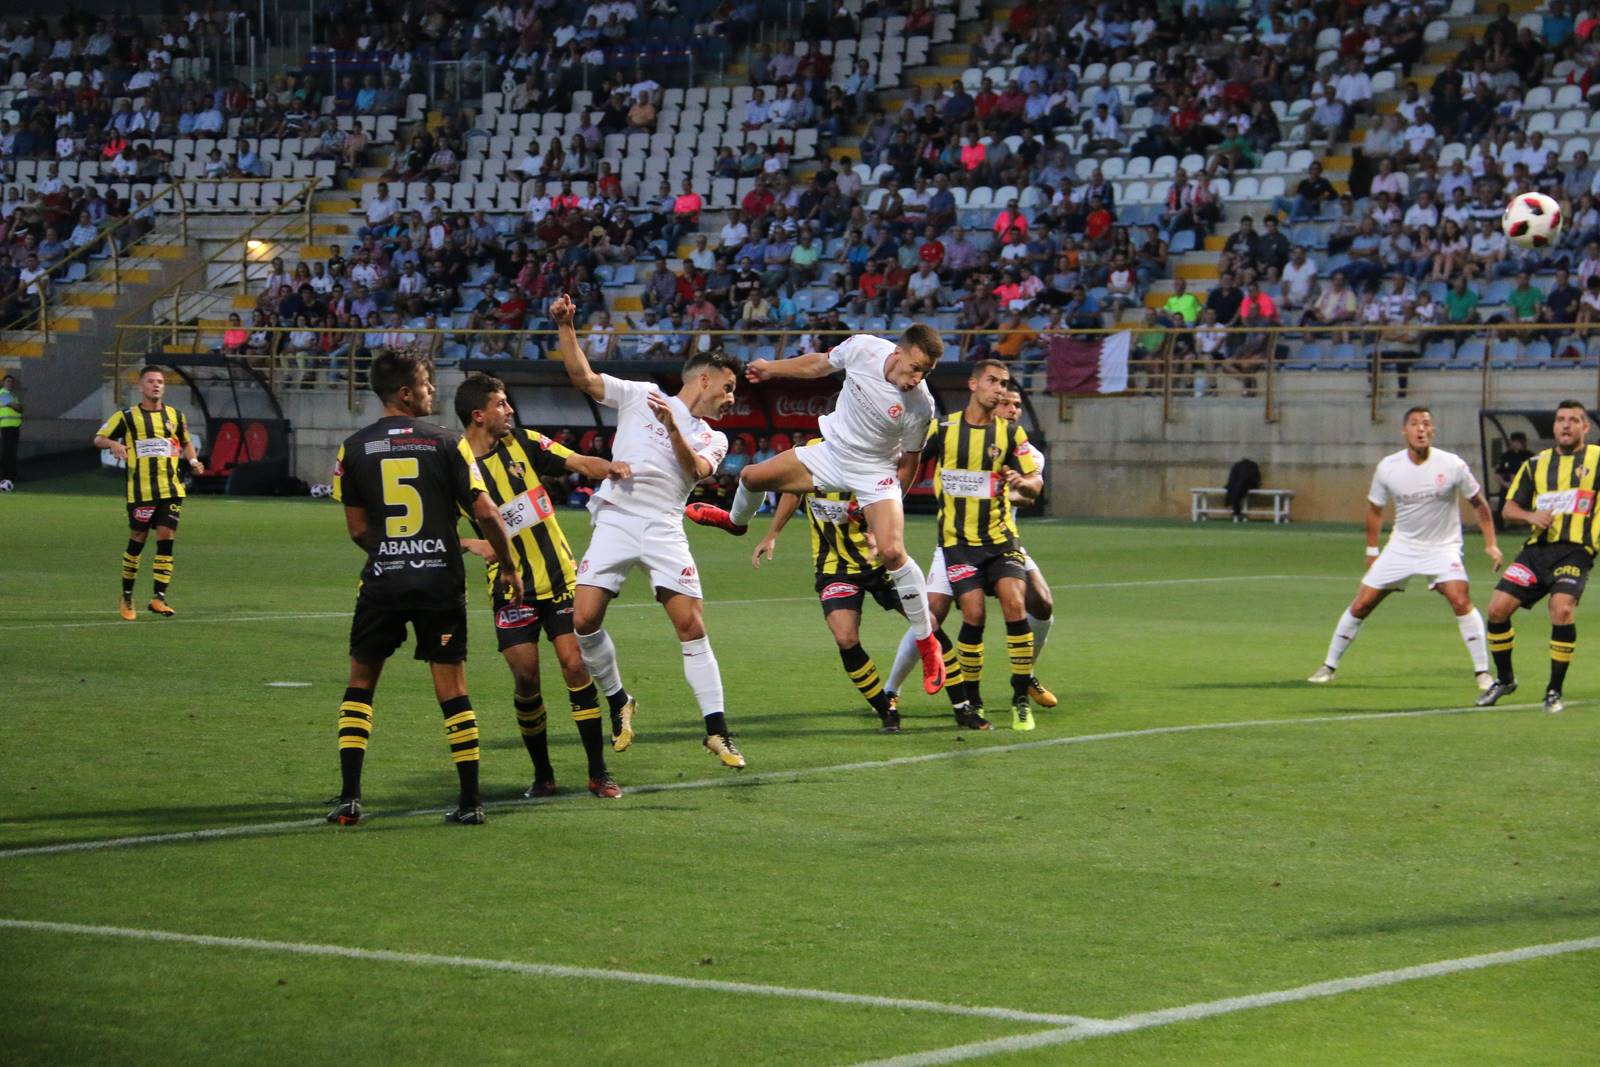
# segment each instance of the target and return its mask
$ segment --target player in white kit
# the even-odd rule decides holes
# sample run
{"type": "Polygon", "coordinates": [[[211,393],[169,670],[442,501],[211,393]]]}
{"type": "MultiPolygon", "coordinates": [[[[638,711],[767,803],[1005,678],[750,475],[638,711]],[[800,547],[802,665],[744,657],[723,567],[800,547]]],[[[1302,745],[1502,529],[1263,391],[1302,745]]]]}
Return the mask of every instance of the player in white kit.
{"type": "Polygon", "coordinates": [[[573,619],[585,666],[607,696],[622,690],[614,643],[603,627],[607,607],[634,568],[645,571],[681,642],[686,678],[705,720],[705,747],[727,767],[741,768],[747,765],[726,728],[720,670],[704,629],[702,589],[682,524],[684,504],[694,486],[714,473],[727,452],[727,439],[704,420],[724,416],[734,403],[738,363],[723,353],[696,353],[685,363],[680,393],[669,397],[653,385],[595,373],[579,345],[573,323],[574,305],[565,294],[553,302],[548,313],[559,329],[558,349],[571,383],[595,401],[617,410],[617,430],[612,446],[613,461],[630,467],[631,478],[604,481],[590,500],[594,528],[589,547],[578,567],[573,619]]]}
{"type": "Polygon", "coordinates": [[[1332,681],[1341,659],[1365,620],[1389,593],[1403,589],[1410,578],[1421,575],[1446,598],[1456,616],[1461,637],[1470,654],[1478,689],[1487,690],[1495,680],[1488,670],[1489,653],[1484,619],[1470,601],[1467,575],[1462,559],[1462,533],[1458,496],[1468,499],[1484,539],[1484,550],[1496,572],[1502,563],[1491,513],[1477,480],[1462,457],[1431,446],[1437,430],[1427,407],[1411,407],[1402,419],[1406,449],[1387,456],[1378,464],[1369,490],[1367,524],[1367,569],[1354,600],[1337,623],[1324,664],[1307,680],[1320,684],[1332,681]],[[1378,546],[1384,507],[1393,503],[1394,519],[1390,540],[1380,553],[1378,546]]]}
{"type": "Polygon", "coordinates": [[[916,323],[896,342],[865,334],[852,336],[828,352],[814,352],[788,359],[752,361],[747,372],[753,383],[776,379],[819,379],[844,370],[845,380],[834,411],[819,420],[824,442],[816,447],[788,450],[764,462],[744,467],[731,509],[725,510],[704,504],[692,505],[686,512],[692,520],[743,535],[767,492],[850,491],[863,510],[880,557],[901,600],[923,664],[925,690],[931,694],[942,688],[945,671],[943,654],[933,632],[923,572],[905,550],[902,493],[916,476],[934,409],[933,397],[923,380],[943,356],[943,342],[935,329],[916,323]]]}

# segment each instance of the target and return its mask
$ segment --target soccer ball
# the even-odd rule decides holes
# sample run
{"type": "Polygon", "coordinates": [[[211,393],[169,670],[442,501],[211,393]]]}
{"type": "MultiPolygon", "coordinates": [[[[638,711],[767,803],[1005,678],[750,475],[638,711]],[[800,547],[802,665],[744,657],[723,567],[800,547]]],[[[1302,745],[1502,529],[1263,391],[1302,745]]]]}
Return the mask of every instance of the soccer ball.
{"type": "Polygon", "coordinates": [[[14,490],[14,483],[9,479],[0,479],[0,492],[8,493],[14,490]]]}
{"type": "Polygon", "coordinates": [[[1511,242],[1525,248],[1543,248],[1556,244],[1562,228],[1562,216],[1559,204],[1549,196],[1534,191],[1517,195],[1506,206],[1502,220],[1503,231],[1511,242]]]}
{"type": "Polygon", "coordinates": [[[332,486],[325,483],[317,483],[310,486],[310,495],[314,498],[327,498],[332,496],[332,486]]]}

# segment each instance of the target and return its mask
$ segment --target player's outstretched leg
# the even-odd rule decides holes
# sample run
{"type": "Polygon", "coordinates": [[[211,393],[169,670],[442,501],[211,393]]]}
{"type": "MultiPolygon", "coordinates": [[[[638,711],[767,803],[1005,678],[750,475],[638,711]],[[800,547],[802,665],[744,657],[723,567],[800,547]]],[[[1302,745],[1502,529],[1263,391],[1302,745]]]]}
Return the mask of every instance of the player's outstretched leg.
{"type": "Polygon", "coordinates": [[[365,753],[370,740],[373,715],[373,690],[367,687],[349,686],[340,705],[337,734],[342,783],[338,805],[325,817],[329,823],[342,826],[356,825],[361,819],[361,779],[365,753]]]}
{"type": "Polygon", "coordinates": [[[1347,608],[1341,615],[1337,623],[1323,663],[1307,680],[1312,683],[1323,684],[1333,680],[1340,661],[1357,636],[1364,621],[1364,617],[1357,617],[1347,608]]]}

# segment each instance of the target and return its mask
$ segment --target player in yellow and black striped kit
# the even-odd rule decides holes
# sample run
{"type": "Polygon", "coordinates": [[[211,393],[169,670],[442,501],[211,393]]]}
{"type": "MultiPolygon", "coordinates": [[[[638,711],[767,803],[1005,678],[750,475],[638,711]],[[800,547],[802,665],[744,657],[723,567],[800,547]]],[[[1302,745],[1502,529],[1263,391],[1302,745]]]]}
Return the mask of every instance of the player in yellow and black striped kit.
{"type": "Polygon", "coordinates": [[[1595,513],[1597,492],[1600,488],[1600,446],[1584,443],[1591,424],[1583,403],[1564,399],[1556,409],[1552,433],[1556,444],[1525,461],[1512,478],[1503,511],[1506,522],[1528,522],[1534,529],[1516,559],[1505,569],[1485,612],[1489,647],[1496,664],[1497,681],[1476,701],[1479,706],[1490,706],[1517,689],[1512,660],[1514,637],[1511,618],[1518,607],[1530,608],[1547,595],[1551,625],[1549,681],[1542,704],[1548,712],[1564,711],[1563,685],[1576,643],[1575,613],[1600,542],[1600,522],[1595,513]]]}
{"type": "MultiPolygon", "coordinates": [[[[946,583],[963,619],[955,644],[964,682],[969,723],[983,729],[981,682],[984,659],[985,594],[991,593],[999,600],[1005,622],[1012,683],[1012,725],[1015,730],[1034,729],[1029,690],[1038,688],[1033,676],[1033,638],[1026,611],[1026,559],[1020,547],[1011,494],[1035,495],[1043,488],[1037,456],[1020,424],[995,415],[1010,382],[1009,368],[994,360],[976,362],[969,376],[969,402],[963,410],[932,423],[923,454],[935,463],[934,489],[938,504],[936,527],[946,583]]],[[[930,580],[930,598],[938,592],[935,581],[930,580]]]]}
{"type": "Polygon", "coordinates": [[[165,600],[172,577],[174,544],[185,488],[180,477],[180,462],[198,475],[202,468],[183,413],[164,403],[165,377],[160,367],[146,366],[139,372],[140,403],[114,412],[99,429],[94,438],[95,447],[108,450],[127,465],[126,498],[130,531],[122,562],[122,591],[119,606],[120,617],[130,622],[137,618],[132,599],[141,555],[152,527],[156,529],[157,547],[153,562],[154,592],[148,607],[151,612],[167,618],[176,613],[165,600]]]}
{"type": "MultiPolygon", "coordinates": [[[[574,630],[573,606],[576,566],[541,476],[561,477],[571,472],[593,479],[630,477],[628,466],[576,453],[536,432],[518,428],[501,380],[474,372],[459,386],[454,404],[489,494],[500,512],[522,580],[524,595],[514,600],[494,593],[498,567],[486,541],[467,539],[461,545],[487,559],[498,646],[514,676],[514,703],[519,728],[534,767],[534,779],[525,797],[555,796],[557,789],[548,751],[547,716],[541,692],[537,641],[542,630],[555,650],[568,690],[571,710],[587,756],[589,791],[602,798],[621,797],[621,790],[605,765],[599,695],[583,661],[574,630]]],[[[613,746],[620,752],[631,743],[634,703],[624,689],[607,696],[613,711],[613,746]]]]}
{"type": "MultiPolygon", "coordinates": [[[[752,563],[758,569],[764,559],[772,557],[777,537],[801,506],[806,509],[815,574],[815,587],[827,624],[836,641],[846,675],[878,715],[884,732],[899,733],[900,720],[895,700],[886,689],[875,662],[861,645],[859,632],[862,611],[868,595],[885,611],[900,611],[900,600],[870,537],[864,515],[849,491],[815,491],[801,495],[787,493],[781,494],[771,526],[753,554],[752,563]]],[[[953,696],[961,687],[952,649],[946,638],[947,689],[953,696]]]]}

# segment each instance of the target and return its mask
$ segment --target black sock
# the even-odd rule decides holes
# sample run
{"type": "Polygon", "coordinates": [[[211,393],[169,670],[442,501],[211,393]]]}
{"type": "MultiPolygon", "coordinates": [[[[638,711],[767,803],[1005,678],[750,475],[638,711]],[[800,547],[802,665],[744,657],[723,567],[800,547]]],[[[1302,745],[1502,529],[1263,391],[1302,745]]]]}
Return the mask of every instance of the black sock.
{"type": "Polygon", "coordinates": [[[1006,622],[1008,656],[1010,664],[1014,703],[1028,698],[1033,672],[1034,641],[1031,627],[1027,618],[1006,622]]]}
{"type": "Polygon", "coordinates": [[[601,725],[598,694],[595,684],[591,682],[578,689],[568,688],[572,715],[585,751],[588,767],[588,776],[592,779],[602,777],[607,771],[603,750],[604,744],[601,725]]]}
{"type": "Polygon", "coordinates": [[[967,704],[966,689],[958,655],[954,644],[942,628],[935,628],[934,634],[943,652],[946,675],[945,692],[952,705],[953,710],[962,710],[967,704]]]}
{"type": "Polygon", "coordinates": [[[530,697],[514,696],[514,705],[519,729],[533,766],[536,780],[541,782],[554,780],[554,773],[549,759],[547,717],[542,695],[536,694],[530,697]]]}
{"type": "Polygon", "coordinates": [[[457,767],[460,791],[459,806],[465,808],[477,807],[479,803],[479,730],[469,696],[464,695],[440,702],[451,759],[457,767]]]}
{"type": "Polygon", "coordinates": [[[861,645],[857,644],[848,648],[839,648],[841,660],[848,677],[880,718],[887,716],[889,709],[889,701],[874,661],[861,645]]]}
{"type": "Polygon", "coordinates": [[[129,539],[122,559],[122,594],[124,598],[131,598],[139,569],[141,556],[145,542],[129,539]]]}
{"type": "Polygon", "coordinates": [[[607,694],[606,699],[609,711],[614,715],[618,714],[623,706],[628,702],[629,697],[626,689],[619,689],[615,693],[607,694]]]}
{"type": "Polygon", "coordinates": [[[983,626],[963,622],[958,632],[956,647],[963,675],[966,701],[974,708],[982,707],[981,683],[984,661],[983,626]]]}
{"type": "Polygon", "coordinates": [[[371,689],[351,687],[346,689],[339,711],[338,740],[342,780],[341,800],[359,799],[361,791],[361,777],[365,753],[370,739],[373,712],[371,702],[374,694],[371,689]]]}
{"type": "Polygon", "coordinates": [[[707,736],[718,735],[727,736],[728,733],[723,712],[716,712],[703,717],[707,736]]]}
{"type": "Polygon", "coordinates": [[[1575,649],[1576,633],[1576,624],[1552,625],[1550,643],[1551,668],[1548,689],[1559,693],[1563,691],[1564,680],[1575,649]]]}
{"type": "Polygon", "coordinates": [[[154,598],[164,600],[168,586],[171,582],[173,569],[172,557],[174,541],[170,539],[157,539],[156,553],[153,559],[152,570],[154,581],[154,598]]]}
{"type": "Polygon", "coordinates": [[[1509,619],[1501,622],[1486,620],[1488,646],[1495,662],[1498,682],[1514,681],[1513,658],[1513,651],[1515,632],[1509,619]]]}

